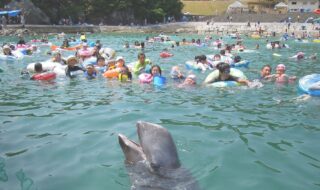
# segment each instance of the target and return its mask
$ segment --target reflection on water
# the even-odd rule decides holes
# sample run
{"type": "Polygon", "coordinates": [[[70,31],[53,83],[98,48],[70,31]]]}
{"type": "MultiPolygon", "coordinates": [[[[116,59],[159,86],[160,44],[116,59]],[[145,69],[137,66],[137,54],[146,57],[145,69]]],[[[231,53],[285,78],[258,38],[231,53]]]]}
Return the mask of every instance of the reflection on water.
{"type": "MultiPolygon", "coordinates": [[[[319,144],[319,120],[320,102],[318,98],[313,98],[306,101],[296,101],[297,95],[296,84],[281,86],[266,83],[263,87],[249,89],[244,87],[228,89],[206,88],[200,85],[206,74],[194,72],[197,76],[198,84],[195,88],[179,88],[169,79],[166,87],[158,88],[148,85],[143,85],[136,82],[121,84],[117,81],[108,81],[102,78],[94,80],[85,80],[80,77],[73,79],[58,79],[52,83],[47,83],[25,80],[19,77],[20,72],[28,63],[50,58],[42,54],[35,57],[27,58],[20,63],[1,63],[0,88],[0,189],[44,189],[48,190],[65,189],[130,189],[130,182],[123,162],[124,158],[117,140],[117,134],[122,133],[131,138],[136,138],[135,125],[136,121],[141,120],[157,123],[169,129],[177,145],[180,159],[184,166],[190,170],[203,189],[319,189],[320,155],[319,148],[315,145],[319,144]]],[[[281,62],[288,66],[288,74],[300,77],[320,70],[319,61],[304,60],[300,63],[287,59],[301,49],[310,54],[317,48],[316,44],[303,44],[303,47],[288,41],[291,49],[269,51],[263,48],[264,40],[248,41],[246,47],[254,47],[259,42],[261,49],[257,52],[239,53],[243,58],[251,61],[250,68],[244,70],[249,79],[256,79],[261,66],[268,63],[274,66],[281,62]],[[275,52],[284,55],[281,57],[272,57],[275,52]]],[[[166,45],[156,44],[146,48],[147,57],[162,67],[164,75],[168,77],[172,65],[180,65],[184,70],[184,62],[199,54],[212,54],[218,52],[208,47],[201,48],[188,46],[172,49],[174,57],[164,60],[159,58],[159,54],[166,45]]],[[[126,41],[144,40],[145,36],[139,35],[115,35],[97,34],[88,38],[101,39],[104,44],[118,50],[118,55],[123,55],[128,63],[135,60],[139,49],[122,50],[122,44],[126,41]]],[[[179,35],[173,39],[191,38],[199,36],[179,35]]]]}

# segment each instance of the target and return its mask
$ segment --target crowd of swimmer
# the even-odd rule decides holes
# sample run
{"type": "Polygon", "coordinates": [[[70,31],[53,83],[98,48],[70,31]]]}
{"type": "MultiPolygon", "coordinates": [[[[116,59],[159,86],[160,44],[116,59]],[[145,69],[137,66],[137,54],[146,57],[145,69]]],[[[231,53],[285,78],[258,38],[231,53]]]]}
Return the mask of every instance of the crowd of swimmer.
{"type": "MultiPolygon", "coordinates": [[[[136,75],[141,83],[152,83],[162,85],[166,82],[166,78],[162,76],[162,71],[160,66],[151,62],[142,51],[137,55],[137,61],[127,66],[125,58],[121,56],[115,57],[115,51],[109,48],[104,48],[99,39],[94,43],[89,45],[85,34],[81,34],[80,39],[81,42],[76,47],[72,47],[70,43],[77,40],[74,38],[64,39],[63,44],[59,47],[54,47],[51,60],[49,61],[50,65],[46,65],[46,62],[38,62],[28,66],[28,70],[21,73],[25,76],[30,76],[30,79],[37,80],[47,80],[54,79],[57,73],[61,73],[66,76],[72,78],[81,73],[88,79],[93,79],[101,76],[112,79],[117,79],[122,82],[130,82],[136,75]],[[66,49],[75,50],[75,54],[63,59],[59,49],[66,49]]],[[[209,74],[203,83],[210,84],[221,81],[234,81],[240,84],[250,86],[251,82],[247,78],[237,75],[232,72],[232,67],[236,64],[241,62],[241,56],[232,56],[231,51],[244,51],[245,47],[239,39],[236,44],[229,45],[224,43],[220,38],[212,42],[216,49],[220,50],[220,53],[213,56],[209,60],[206,55],[200,55],[196,56],[192,64],[196,67],[203,71],[208,70],[212,70],[215,74],[209,74]]],[[[272,69],[270,65],[264,65],[261,69],[261,74],[260,81],[273,81],[281,83],[287,83],[296,79],[296,76],[289,76],[285,74],[286,68],[285,64],[279,64],[276,68],[276,74],[271,73],[272,69]]],[[[179,82],[181,86],[197,85],[196,74],[184,74],[178,66],[173,66],[170,73],[170,77],[174,80],[179,82]]],[[[189,42],[185,39],[180,42],[171,42],[172,46],[193,45],[200,46],[203,44],[200,39],[189,42]]],[[[150,38],[146,39],[148,43],[152,43],[156,41],[165,42],[171,40],[165,36],[150,38]]],[[[5,44],[2,48],[4,55],[12,55],[12,46],[5,44]]],[[[159,55],[164,58],[174,56],[166,49],[159,55]]],[[[285,45],[281,46],[278,42],[271,42],[271,48],[276,48],[286,47],[285,45]]],[[[144,49],[144,43],[135,42],[134,47],[144,49]]],[[[21,36],[17,45],[25,45],[26,43],[21,36]]],[[[303,58],[304,53],[298,53],[296,56],[297,60],[303,58]]],[[[129,43],[125,42],[124,48],[129,48],[129,43]]],[[[210,37],[206,37],[205,42],[213,39],[210,37]]],[[[43,42],[48,42],[48,39],[42,39],[43,42]]],[[[258,44],[255,49],[260,49],[258,44]]],[[[31,52],[37,50],[31,48],[31,52]]]]}

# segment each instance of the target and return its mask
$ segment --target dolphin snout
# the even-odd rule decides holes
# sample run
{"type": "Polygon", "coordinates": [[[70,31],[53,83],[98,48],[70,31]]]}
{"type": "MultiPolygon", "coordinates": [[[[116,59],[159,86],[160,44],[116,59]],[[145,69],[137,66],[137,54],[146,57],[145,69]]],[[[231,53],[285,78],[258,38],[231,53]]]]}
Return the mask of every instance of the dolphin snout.
{"type": "Polygon", "coordinates": [[[133,164],[137,162],[145,159],[145,156],[140,145],[133,141],[129,139],[124,135],[120,134],[118,134],[118,137],[119,143],[125,156],[127,164],[128,163],[133,164]]]}

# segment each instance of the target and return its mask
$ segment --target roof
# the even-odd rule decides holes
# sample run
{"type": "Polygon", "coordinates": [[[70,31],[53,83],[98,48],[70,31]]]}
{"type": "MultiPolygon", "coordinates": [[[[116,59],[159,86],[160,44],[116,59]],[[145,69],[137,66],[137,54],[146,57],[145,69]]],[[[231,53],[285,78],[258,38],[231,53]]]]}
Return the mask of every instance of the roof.
{"type": "Polygon", "coordinates": [[[233,8],[246,8],[248,7],[244,5],[238,1],[235,1],[235,2],[229,5],[228,8],[228,9],[233,8]]]}
{"type": "Polygon", "coordinates": [[[277,4],[276,3],[275,8],[285,8],[289,6],[287,5],[283,2],[281,2],[277,4]]]}
{"type": "Polygon", "coordinates": [[[8,14],[8,16],[16,16],[22,11],[20,10],[13,10],[11,11],[0,11],[0,15],[4,15],[8,14]]]}

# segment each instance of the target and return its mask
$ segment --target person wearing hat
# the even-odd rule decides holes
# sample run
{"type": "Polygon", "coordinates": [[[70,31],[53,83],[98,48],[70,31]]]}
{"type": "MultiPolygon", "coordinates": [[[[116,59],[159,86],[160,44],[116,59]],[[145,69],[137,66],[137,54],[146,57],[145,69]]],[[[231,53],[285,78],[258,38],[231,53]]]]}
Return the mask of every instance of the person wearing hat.
{"type": "Polygon", "coordinates": [[[71,77],[73,77],[73,72],[78,71],[84,71],[82,72],[86,71],[82,68],[78,66],[75,65],[78,64],[78,59],[74,56],[69,56],[66,61],[67,63],[66,72],[66,76],[71,77]]]}
{"type": "Polygon", "coordinates": [[[11,49],[8,45],[4,45],[2,49],[3,49],[3,54],[9,56],[13,56],[11,49]]]}
{"type": "Polygon", "coordinates": [[[94,69],[94,65],[90,64],[89,63],[86,67],[86,72],[85,70],[84,74],[87,79],[93,79],[97,77],[97,72],[95,68],[94,69]]]}
{"type": "Polygon", "coordinates": [[[285,75],[286,67],[284,64],[279,64],[278,66],[277,64],[276,70],[276,74],[272,77],[274,77],[276,83],[287,83],[291,81],[294,81],[296,78],[296,76],[288,76],[286,73],[285,75]]]}
{"type": "Polygon", "coordinates": [[[118,56],[116,59],[116,68],[119,73],[118,79],[120,79],[118,80],[122,82],[131,81],[132,79],[132,75],[129,69],[125,64],[125,60],[124,59],[122,56],[118,56]]]}

